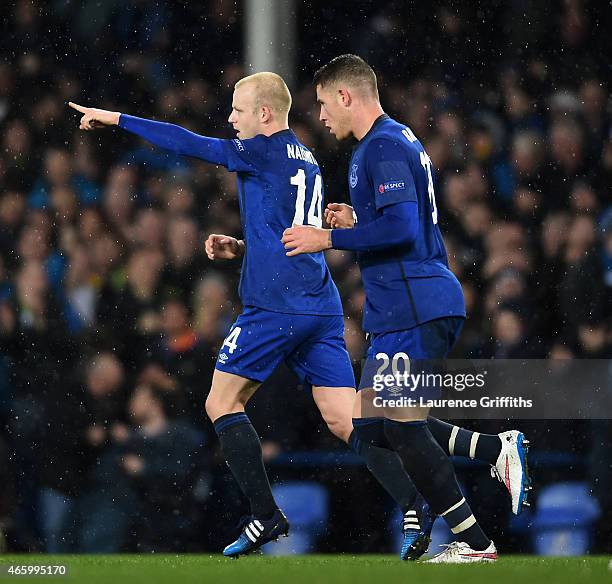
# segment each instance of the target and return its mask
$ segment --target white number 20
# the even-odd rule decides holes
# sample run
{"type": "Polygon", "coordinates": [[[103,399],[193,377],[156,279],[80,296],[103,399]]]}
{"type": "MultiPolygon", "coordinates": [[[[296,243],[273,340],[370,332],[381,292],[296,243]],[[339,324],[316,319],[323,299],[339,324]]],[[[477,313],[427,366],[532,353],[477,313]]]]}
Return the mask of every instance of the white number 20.
{"type": "MultiPolygon", "coordinates": [[[[291,184],[298,187],[293,225],[304,225],[306,185],[305,173],[303,169],[299,169],[296,175],[290,178],[291,184]]],[[[307,218],[307,224],[321,228],[322,224],[322,179],[320,174],[316,174],[313,192],[307,218]]]]}

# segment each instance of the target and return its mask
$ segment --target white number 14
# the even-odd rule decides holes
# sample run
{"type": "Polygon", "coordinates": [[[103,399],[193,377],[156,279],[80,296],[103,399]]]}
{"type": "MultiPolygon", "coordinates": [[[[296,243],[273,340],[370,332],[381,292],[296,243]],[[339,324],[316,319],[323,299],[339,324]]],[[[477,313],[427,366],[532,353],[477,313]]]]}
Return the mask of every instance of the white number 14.
{"type": "MultiPolygon", "coordinates": [[[[307,218],[307,224],[321,228],[322,226],[322,179],[320,173],[315,176],[315,181],[307,218]]],[[[305,170],[299,169],[296,175],[290,178],[291,184],[298,187],[293,225],[304,225],[306,187],[305,170]]]]}

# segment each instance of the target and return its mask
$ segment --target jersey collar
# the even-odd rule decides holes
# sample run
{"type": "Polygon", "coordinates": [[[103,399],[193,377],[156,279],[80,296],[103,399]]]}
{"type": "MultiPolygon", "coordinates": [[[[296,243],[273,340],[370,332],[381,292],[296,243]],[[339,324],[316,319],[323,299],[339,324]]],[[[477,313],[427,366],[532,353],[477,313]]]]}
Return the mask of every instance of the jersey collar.
{"type": "Polygon", "coordinates": [[[293,135],[294,133],[292,129],[291,128],[287,128],[287,129],[277,131],[269,136],[268,137],[270,138],[283,136],[287,134],[289,134],[293,135]]]}
{"type": "Polygon", "coordinates": [[[390,118],[389,117],[385,112],[375,119],[375,120],[371,127],[358,143],[362,143],[376,128],[381,123],[386,120],[390,118]]]}

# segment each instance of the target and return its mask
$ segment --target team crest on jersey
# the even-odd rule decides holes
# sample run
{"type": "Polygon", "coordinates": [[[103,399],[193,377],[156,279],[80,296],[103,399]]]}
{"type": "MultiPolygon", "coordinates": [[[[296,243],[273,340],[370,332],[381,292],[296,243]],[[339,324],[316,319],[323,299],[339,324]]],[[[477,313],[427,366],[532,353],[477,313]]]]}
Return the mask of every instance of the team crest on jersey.
{"type": "Polygon", "coordinates": [[[228,355],[224,353],[221,353],[218,358],[221,363],[224,364],[228,359],[228,355]]]}
{"type": "Polygon", "coordinates": [[[355,188],[357,186],[358,180],[357,172],[358,166],[357,164],[353,164],[351,168],[349,179],[350,184],[351,188],[355,188]]]}

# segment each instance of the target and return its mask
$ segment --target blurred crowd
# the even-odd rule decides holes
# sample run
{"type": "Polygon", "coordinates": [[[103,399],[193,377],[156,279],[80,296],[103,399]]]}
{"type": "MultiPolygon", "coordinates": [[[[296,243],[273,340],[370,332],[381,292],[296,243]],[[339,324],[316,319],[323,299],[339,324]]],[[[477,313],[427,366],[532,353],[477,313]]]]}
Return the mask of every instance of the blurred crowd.
{"type": "MultiPolygon", "coordinates": [[[[180,3],[141,0],[84,2],[20,0],[0,6],[4,30],[0,44],[0,548],[59,551],[180,550],[219,546],[206,540],[206,517],[229,518],[217,495],[240,497],[214,449],[214,435],[203,409],[219,345],[241,307],[236,294],[240,265],[208,262],[202,245],[209,232],[241,236],[235,177],[223,169],[164,153],[116,129],[86,134],[78,131],[78,118],[65,106],[68,100],[176,123],[200,133],[231,138],[226,122],[234,83],[241,77],[243,5],[234,2],[180,3]]],[[[301,141],[312,149],[323,170],[327,201],[347,201],[346,172],[351,144],[337,144],[320,123],[310,78],[315,68],[339,52],[358,52],[377,69],[384,111],[409,125],[425,146],[436,168],[436,198],[451,265],[463,285],[469,317],[454,355],[485,358],[600,358],[612,355],[612,148],[609,64],[599,40],[608,34],[596,2],[564,0],[552,18],[535,5],[529,14],[514,11],[525,4],[517,0],[478,10],[473,2],[436,2],[427,16],[410,2],[357,2],[342,31],[328,39],[308,24],[299,33],[298,76],[290,122],[301,141]]],[[[288,371],[280,370],[256,399],[252,414],[270,461],[281,450],[342,448],[322,427],[308,398],[288,371]],[[291,400],[292,408],[274,407],[291,400]]],[[[345,307],[347,345],[357,367],[366,343],[359,326],[364,297],[359,272],[350,253],[331,251],[326,254],[345,307]]],[[[312,8],[328,23],[342,2],[297,3],[299,26],[312,8]]]]}

